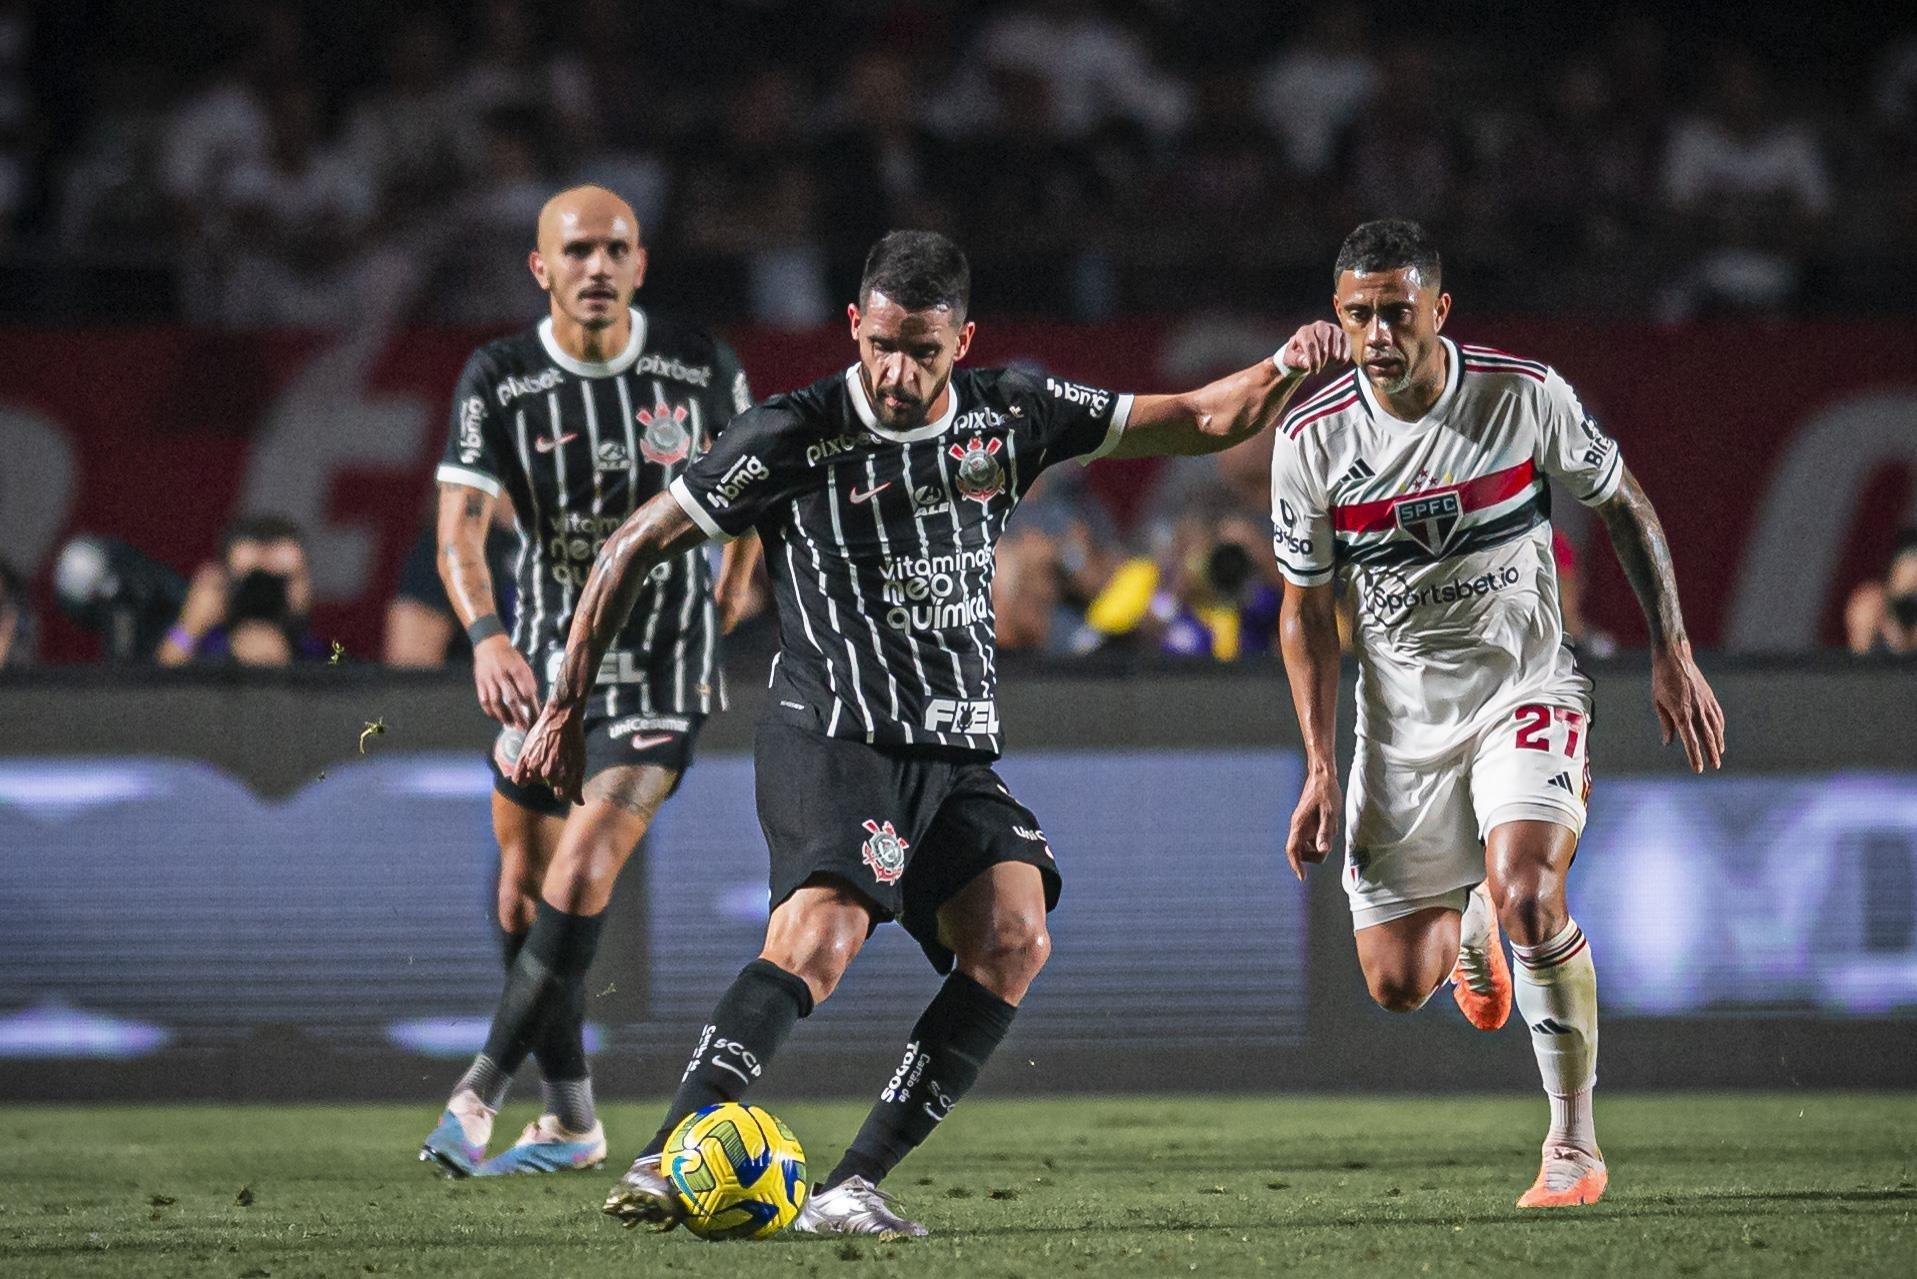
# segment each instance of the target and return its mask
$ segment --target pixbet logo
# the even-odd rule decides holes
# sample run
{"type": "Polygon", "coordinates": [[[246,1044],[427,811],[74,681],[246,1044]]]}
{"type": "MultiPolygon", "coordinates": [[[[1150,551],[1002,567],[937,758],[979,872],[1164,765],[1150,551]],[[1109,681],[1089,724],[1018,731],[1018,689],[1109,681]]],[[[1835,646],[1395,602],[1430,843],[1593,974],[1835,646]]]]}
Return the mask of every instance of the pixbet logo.
{"type": "Polygon", "coordinates": [[[498,403],[502,408],[518,396],[548,391],[559,385],[563,377],[558,369],[550,368],[542,372],[525,378],[510,376],[496,385],[495,394],[498,403]]]}
{"type": "Polygon", "coordinates": [[[850,452],[861,444],[859,437],[851,435],[839,435],[808,446],[805,453],[807,467],[816,466],[829,459],[850,452]]]}

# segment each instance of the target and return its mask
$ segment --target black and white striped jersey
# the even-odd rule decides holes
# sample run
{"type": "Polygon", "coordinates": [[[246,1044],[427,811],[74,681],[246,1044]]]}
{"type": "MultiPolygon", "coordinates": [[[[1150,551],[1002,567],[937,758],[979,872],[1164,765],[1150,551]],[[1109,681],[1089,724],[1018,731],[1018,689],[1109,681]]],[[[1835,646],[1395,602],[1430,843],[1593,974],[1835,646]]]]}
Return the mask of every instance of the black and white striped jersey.
{"type": "Polygon", "coordinates": [[[801,718],[828,735],[893,747],[943,747],[997,754],[999,748],[992,590],[995,545],[1017,503],[1044,468],[1073,456],[1089,462],[1116,447],[1130,413],[1131,397],[1015,370],[956,371],[942,416],[913,431],[894,432],[879,424],[857,365],[796,392],[775,397],[737,418],[714,447],[672,482],[670,491],[705,532],[722,539],[758,529],[775,591],[781,637],[767,713],[801,718]]]}
{"type": "MultiPolygon", "coordinates": [[[[750,392],[736,357],[726,345],[701,332],[634,308],[630,342],[615,358],[598,364],[574,359],[556,344],[550,318],[528,331],[488,343],[473,354],[459,379],[448,445],[436,478],[511,497],[521,537],[516,569],[518,611],[511,640],[535,668],[543,698],[561,661],[576,601],[602,545],[633,510],[683,472],[705,451],[730,418],[750,405],[750,392]]],[[[711,713],[721,703],[717,626],[706,554],[696,549],[655,569],[626,625],[605,655],[588,708],[591,715],[711,713]]]]}

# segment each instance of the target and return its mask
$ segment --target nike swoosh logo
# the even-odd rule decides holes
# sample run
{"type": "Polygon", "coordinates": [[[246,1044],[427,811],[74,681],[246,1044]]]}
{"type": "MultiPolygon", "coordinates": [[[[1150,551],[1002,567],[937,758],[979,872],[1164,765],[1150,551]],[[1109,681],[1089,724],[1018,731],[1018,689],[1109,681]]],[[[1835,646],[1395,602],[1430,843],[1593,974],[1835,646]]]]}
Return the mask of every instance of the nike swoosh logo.
{"type": "Polygon", "coordinates": [[[852,503],[857,504],[865,502],[891,486],[892,482],[888,481],[862,492],[853,489],[849,495],[852,503]]]}
{"type": "Polygon", "coordinates": [[[667,734],[644,735],[636,734],[629,740],[633,750],[640,751],[668,744],[675,740],[675,734],[667,734]]]}
{"type": "Polygon", "coordinates": [[[577,433],[568,433],[555,440],[545,437],[539,437],[534,441],[535,447],[540,453],[550,453],[554,448],[577,438],[577,433]]]}

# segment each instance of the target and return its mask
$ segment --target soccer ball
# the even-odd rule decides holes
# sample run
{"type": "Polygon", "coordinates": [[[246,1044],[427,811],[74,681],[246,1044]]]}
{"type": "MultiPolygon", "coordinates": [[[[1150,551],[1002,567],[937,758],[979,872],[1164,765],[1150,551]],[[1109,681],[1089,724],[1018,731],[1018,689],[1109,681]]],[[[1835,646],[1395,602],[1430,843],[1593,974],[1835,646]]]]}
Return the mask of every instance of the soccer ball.
{"type": "Polygon", "coordinates": [[[804,1153],[795,1135],[784,1123],[762,1108],[730,1102],[703,1107],[685,1118],[672,1133],[663,1152],[662,1171],[676,1189],[684,1209],[683,1222],[693,1234],[705,1239],[764,1239],[795,1221],[808,1193],[804,1153]]]}

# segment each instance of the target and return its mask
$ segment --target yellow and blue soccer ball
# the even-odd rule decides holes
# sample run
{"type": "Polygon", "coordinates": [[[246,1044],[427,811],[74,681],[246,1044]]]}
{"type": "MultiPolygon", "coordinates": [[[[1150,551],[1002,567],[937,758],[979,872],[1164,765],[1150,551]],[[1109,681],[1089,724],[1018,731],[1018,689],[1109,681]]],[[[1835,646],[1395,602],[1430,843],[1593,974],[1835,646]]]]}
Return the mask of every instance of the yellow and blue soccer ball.
{"type": "Polygon", "coordinates": [[[790,1128],[761,1107],[729,1102],[703,1107],[685,1118],[671,1134],[662,1155],[662,1170],[682,1200],[683,1224],[703,1239],[764,1239],[790,1224],[799,1216],[808,1192],[804,1151],[790,1128]]]}

